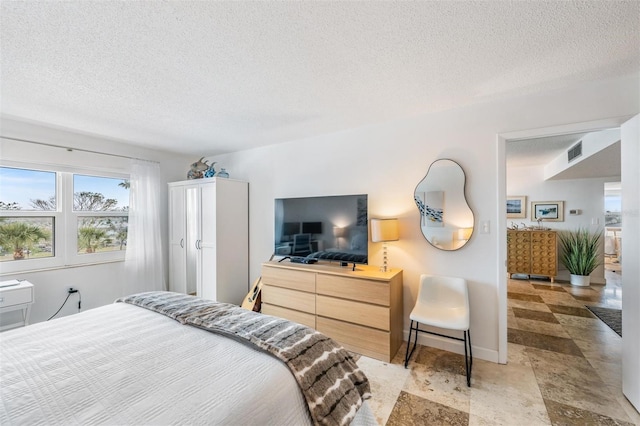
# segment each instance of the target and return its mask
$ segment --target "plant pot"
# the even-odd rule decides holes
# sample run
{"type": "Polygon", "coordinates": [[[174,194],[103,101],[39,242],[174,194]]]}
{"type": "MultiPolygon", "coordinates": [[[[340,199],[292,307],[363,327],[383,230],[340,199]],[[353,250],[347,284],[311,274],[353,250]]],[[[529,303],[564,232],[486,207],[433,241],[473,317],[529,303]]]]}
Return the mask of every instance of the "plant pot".
{"type": "Polygon", "coordinates": [[[589,286],[590,284],[590,275],[577,275],[571,274],[570,277],[570,281],[571,285],[580,286],[589,286]]]}

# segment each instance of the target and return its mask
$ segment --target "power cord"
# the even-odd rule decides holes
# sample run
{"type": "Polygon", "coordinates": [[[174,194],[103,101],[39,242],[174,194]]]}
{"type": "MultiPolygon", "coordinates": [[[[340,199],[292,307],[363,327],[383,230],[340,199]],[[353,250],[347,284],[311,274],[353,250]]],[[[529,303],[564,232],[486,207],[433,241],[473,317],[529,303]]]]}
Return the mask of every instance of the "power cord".
{"type": "Polygon", "coordinates": [[[69,288],[68,291],[67,297],[65,299],[63,303],[57,311],[49,318],[46,320],[48,321],[54,318],[61,310],[65,305],[71,295],[71,294],[78,293],[79,298],[78,305],[78,311],[82,310],[81,309],[81,294],[79,290],[73,288],[69,288]]]}

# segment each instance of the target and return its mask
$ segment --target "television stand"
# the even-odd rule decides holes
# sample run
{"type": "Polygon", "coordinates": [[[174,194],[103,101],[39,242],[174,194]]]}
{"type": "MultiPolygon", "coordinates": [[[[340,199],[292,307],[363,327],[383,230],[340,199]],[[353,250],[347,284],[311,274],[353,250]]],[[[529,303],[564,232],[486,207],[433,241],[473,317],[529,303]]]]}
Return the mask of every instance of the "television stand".
{"type": "Polygon", "coordinates": [[[305,264],[271,261],[262,264],[262,313],[282,317],[314,328],[337,341],[349,350],[387,362],[391,360],[401,346],[403,339],[403,293],[402,270],[395,268],[387,272],[382,272],[376,267],[361,264],[354,270],[341,267],[336,264],[319,263],[315,264],[305,264]]]}

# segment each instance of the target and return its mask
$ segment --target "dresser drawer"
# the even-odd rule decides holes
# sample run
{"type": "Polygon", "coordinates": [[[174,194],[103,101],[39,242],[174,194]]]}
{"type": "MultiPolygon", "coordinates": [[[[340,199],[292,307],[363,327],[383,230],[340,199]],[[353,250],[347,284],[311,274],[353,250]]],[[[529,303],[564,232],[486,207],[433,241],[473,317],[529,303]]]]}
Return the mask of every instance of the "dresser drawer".
{"type": "Polygon", "coordinates": [[[333,296],[385,306],[389,306],[390,297],[389,294],[389,283],[355,278],[345,278],[340,276],[328,275],[317,275],[316,290],[318,294],[333,296]]]}
{"type": "Polygon", "coordinates": [[[389,308],[380,306],[325,296],[316,295],[316,315],[337,319],[386,331],[390,331],[390,312],[389,308]]]}
{"type": "Polygon", "coordinates": [[[263,284],[267,284],[273,286],[288,288],[307,292],[311,293],[315,293],[316,274],[313,272],[308,272],[289,269],[268,267],[262,267],[262,280],[263,284]]]}
{"type": "Polygon", "coordinates": [[[316,319],[315,315],[307,313],[289,309],[263,303],[262,306],[262,314],[270,315],[286,319],[316,329],[316,319]]]}
{"type": "Polygon", "coordinates": [[[21,304],[33,302],[33,293],[32,288],[21,288],[19,289],[5,290],[0,293],[0,308],[4,308],[21,304]]]}
{"type": "Polygon", "coordinates": [[[390,355],[390,333],[383,331],[321,317],[317,317],[317,330],[325,334],[338,342],[347,349],[364,355],[384,360],[388,362],[393,354],[390,355]]]}
{"type": "Polygon", "coordinates": [[[308,293],[300,291],[263,284],[262,293],[262,302],[270,305],[274,305],[299,311],[315,314],[316,310],[316,295],[312,293],[308,293]]]}

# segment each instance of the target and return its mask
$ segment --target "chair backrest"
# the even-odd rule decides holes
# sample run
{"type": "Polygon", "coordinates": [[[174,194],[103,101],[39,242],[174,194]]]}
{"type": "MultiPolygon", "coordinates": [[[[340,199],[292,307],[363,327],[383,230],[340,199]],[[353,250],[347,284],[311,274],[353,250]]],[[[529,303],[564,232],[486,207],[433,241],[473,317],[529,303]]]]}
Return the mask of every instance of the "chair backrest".
{"type": "Polygon", "coordinates": [[[422,274],[420,278],[420,284],[418,296],[418,300],[424,304],[433,304],[445,307],[463,307],[467,312],[469,311],[468,290],[467,283],[465,279],[457,277],[442,276],[422,274]]]}
{"type": "Polygon", "coordinates": [[[312,250],[311,243],[311,234],[295,234],[293,242],[293,248],[292,250],[293,254],[310,254],[312,250]]]}

